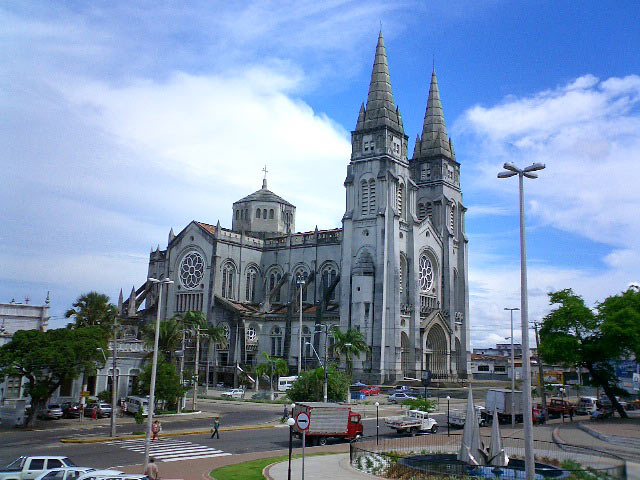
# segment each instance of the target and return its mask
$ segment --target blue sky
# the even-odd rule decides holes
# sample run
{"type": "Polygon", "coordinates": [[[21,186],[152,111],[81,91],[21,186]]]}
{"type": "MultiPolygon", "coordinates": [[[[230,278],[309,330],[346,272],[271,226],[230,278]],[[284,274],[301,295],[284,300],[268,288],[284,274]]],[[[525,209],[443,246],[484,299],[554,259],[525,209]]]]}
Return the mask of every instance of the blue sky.
{"type": "Polygon", "coordinates": [[[640,35],[638,2],[511,2],[502,1],[366,2],[338,1],[271,2],[19,2],[0,4],[0,108],[0,148],[4,188],[0,190],[0,302],[27,297],[40,304],[51,290],[53,325],[63,325],[62,314],[79,294],[94,288],[112,297],[144,282],[149,248],[165,247],[169,228],[180,231],[191,219],[231,226],[231,203],[260,187],[262,165],[268,164],[270,189],[298,206],[297,226],[302,230],[339,226],[344,207],[343,183],[350,152],[349,135],[367,91],[377,35],[382,22],[395,100],[412,144],[422,125],[431,69],[435,62],[446,120],[462,169],[462,184],[467,214],[472,345],[489,346],[509,334],[505,306],[519,306],[517,181],[495,178],[504,160],[524,166],[537,160],[548,164],[539,179],[526,184],[531,319],[540,319],[549,309],[546,292],[571,286],[591,304],[640,280],[640,219],[640,172],[640,35]]]}

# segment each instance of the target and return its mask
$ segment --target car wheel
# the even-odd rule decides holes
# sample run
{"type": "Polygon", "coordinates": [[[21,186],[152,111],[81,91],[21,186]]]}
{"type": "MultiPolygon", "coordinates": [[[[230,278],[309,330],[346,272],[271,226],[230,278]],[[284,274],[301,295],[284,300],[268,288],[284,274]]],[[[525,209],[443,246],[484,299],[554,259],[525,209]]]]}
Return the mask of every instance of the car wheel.
{"type": "Polygon", "coordinates": [[[430,430],[432,434],[436,434],[438,430],[438,426],[437,425],[433,425],[430,430]]]}
{"type": "Polygon", "coordinates": [[[327,443],[327,438],[325,437],[320,437],[318,440],[318,444],[321,446],[325,446],[327,443]]]}
{"type": "Polygon", "coordinates": [[[412,427],[410,430],[411,437],[412,436],[416,436],[416,435],[418,431],[417,427],[412,427]]]}

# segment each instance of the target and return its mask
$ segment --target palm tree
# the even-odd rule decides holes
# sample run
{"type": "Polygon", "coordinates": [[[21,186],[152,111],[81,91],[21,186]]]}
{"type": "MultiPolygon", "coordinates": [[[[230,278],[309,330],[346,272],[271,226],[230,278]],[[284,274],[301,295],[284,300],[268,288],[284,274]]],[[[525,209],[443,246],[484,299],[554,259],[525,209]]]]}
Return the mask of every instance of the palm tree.
{"type": "Polygon", "coordinates": [[[259,376],[265,375],[269,377],[270,381],[270,397],[272,401],[274,399],[273,382],[274,376],[279,377],[287,374],[289,370],[286,361],[282,358],[276,357],[272,357],[265,352],[262,353],[267,363],[261,363],[256,366],[256,375],[259,376]]]}
{"type": "Polygon", "coordinates": [[[353,362],[352,357],[370,351],[370,348],[366,341],[364,336],[359,330],[353,329],[348,329],[344,332],[337,328],[331,329],[335,340],[334,351],[337,355],[345,354],[345,361],[349,377],[352,377],[353,362]]]}
{"type": "MultiPolygon", "coordinates": [[[[158,351],[163,353],[167,361],[170,361],[173,353],[180,348],[182,337],[182,332],[183,326],[180,317],[175,316],[171,318],[161,321],[159,328],[158,351]]],[[[148,346],[153,347],[155,338],[155,322],[147,325],[143,332],[144,341],[148,346]]],[[[152,351],[147,355],[151,357],[152,351]]]]}
{"type": "Polygon", "coordinates": [[[106,331],[111,329],[118,314],[117,307],[109,302],[109,296],[93,291],[80,295],[72,305],[72,308],[65,312],[65,318],[73,318],[73,322],[68,325],[69,328],[81,328],[89,326],[97,326],[106,331]]]}

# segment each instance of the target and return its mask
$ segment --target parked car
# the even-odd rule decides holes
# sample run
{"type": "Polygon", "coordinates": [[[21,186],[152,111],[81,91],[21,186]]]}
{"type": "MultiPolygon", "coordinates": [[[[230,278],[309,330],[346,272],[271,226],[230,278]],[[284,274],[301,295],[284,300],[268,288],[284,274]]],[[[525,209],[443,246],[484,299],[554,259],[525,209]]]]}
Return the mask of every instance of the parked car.
{"type": "Polygon", "coordinates": [[[59,419],[63,417],[63,412],[59,404],[49,404],[46,409],[42,410],[39,414],[39,417],[43,419],[59,419]]]}
{"type": "Polygon", "coordinates": [[[269,400],[270,398],[270,393],[268,392],[256,392],[258,393],[254,393],[251,398],[254,400],[269,400]]]}
{"type": "Polygon", "coordinates": [[[401,392],[397,392],[388,396],[388,399],[389,403],[401,403],[407,400],[414,400],[417,398],[406,393],[401,392]]]}
{"type": "Polygon", "coordinates": [[[246,392],[242,389],[232,389],[223,393],[220,395],[224,398],[236,399],[240,399],[244,398],[246,392]]]}
{"type": "Polygon", "coordinates": [[[80,414],[82,410],[82,404],[78,402],[65,402],[61,404],[61,408],[63,413],[63,418],[76,418],[80,417],[80,414]]]}
{"type": "Polygon", "coordinates": [[[561,398],[551,398],[547,408],[548,414],[550,418],[558,418],[562,416],[567,416],[576,414],[576,406],[568,401],[561,398]]]}
{"type": "Polygon", "coordinates": [[[70,467],[76,466],[68,457],[60,456],[21,456],[4,468],[0,470],[0,480],[29,480],[34,478],[44,472],[55,468],[70,467]]]}
{"type": "Polygon", "coordinates": [[[371,395],[379,395],[380,393],[380,388],[376,386],[368,386],[360,390],[360,392],[363,393],[368,396],[371,395]]]}
{"type": "Polygon", "coordinates": [[[36,477],[35,476],[35,480],[76,480],[79,476],[97,469],[86,467],[64,467],[62,468],[56,468],[47,471],[36,477]]]}
{"type": "Polygon", "coordinates": [[[91,416],[93,408],[96,407],[97,411],[97,418],[106,418],[111,417],[112,412],[112,408],[110,404],[101,402],[97,403],[91,403],[86,405],[84,412],[85,417],[91,416]]]}
{"type": "Polygon", "coordinates": [[[579,415],[590,415],[597,410],[597,398],[592,396],[584,396],[580,397],[577,405],[576,414],[579,415]]]}
{"type": "Polygon", "coordinates": [[[103,480],[108,478],[112,478],[116,476],[123,474],[122,471],[106,469],[104,470],[96,470],[88,472],[78,477],[76,480],[103,480]]]}

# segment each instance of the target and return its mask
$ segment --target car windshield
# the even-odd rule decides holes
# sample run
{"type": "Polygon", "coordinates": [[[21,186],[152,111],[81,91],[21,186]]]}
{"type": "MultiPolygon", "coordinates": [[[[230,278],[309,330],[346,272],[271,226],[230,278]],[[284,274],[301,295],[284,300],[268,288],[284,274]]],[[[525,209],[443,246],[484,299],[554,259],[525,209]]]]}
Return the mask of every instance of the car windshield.
{"type": "Polygon", "coordinates": [[[50,409],[59,409],[60,407],[60,405],[56,404],[51,404],[47,407],[50,409]]]}
{"type": "Polygon", "coordinates": [[[4,470],[9,471],[20,471],[25,463],[26,457],[22,456],[24,457],[20,457],[7,466],[4,470]]]}
{"type": "Polygon", "coordinates": [[[72,467],[76,467],[77,465],[69,458],[68,457],[64,457],[62,460],[67,466],[72,467]]]}
{"type": "Polygon", "coordinates": [[[100,404],[100,408],[110,408],[110,404],[102,403],[104,404],[100,404]]]}

